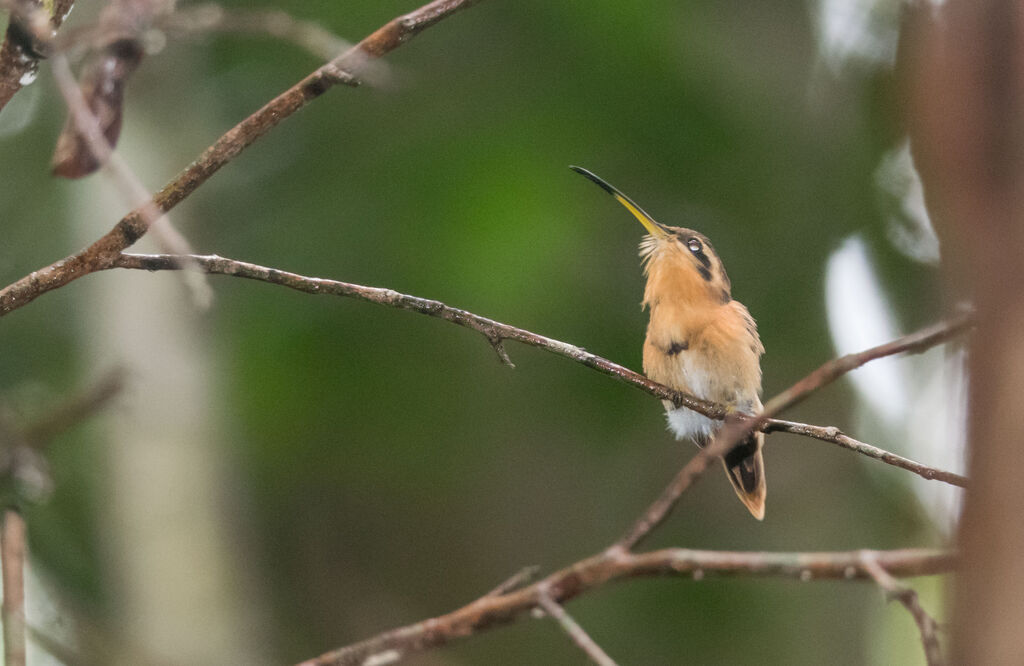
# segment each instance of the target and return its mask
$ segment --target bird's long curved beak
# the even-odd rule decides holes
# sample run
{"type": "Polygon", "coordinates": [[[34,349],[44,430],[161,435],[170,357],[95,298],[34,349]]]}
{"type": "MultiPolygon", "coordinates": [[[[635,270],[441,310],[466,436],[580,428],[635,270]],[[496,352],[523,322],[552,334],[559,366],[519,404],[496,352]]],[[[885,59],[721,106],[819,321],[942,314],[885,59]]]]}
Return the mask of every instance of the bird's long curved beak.
{"type": "Polygon", "coordinates": [[[656,238],[667,238],[670,234],[664,226],[657,222],[648,214],[627,196],[616,188],[585,168],[570,165],[570,169],[589,179],[611,195],[637,218],[650,234],[656,238]]]}

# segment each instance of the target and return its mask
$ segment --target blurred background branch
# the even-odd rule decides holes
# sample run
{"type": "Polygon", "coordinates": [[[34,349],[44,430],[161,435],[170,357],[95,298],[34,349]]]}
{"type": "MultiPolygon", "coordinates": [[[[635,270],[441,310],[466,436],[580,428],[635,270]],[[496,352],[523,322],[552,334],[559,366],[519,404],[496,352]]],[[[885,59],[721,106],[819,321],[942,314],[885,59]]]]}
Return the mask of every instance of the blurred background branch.
{"type": "Polygon", "coordinates": [[[73,6],[73,0],[55,0],[45,3],[40,0],[4,0],[0,6],[9,12],[10,17],[3,42],[0,46],[0,110],[1,112],[14,95],[35,80],[41,56],[40,36],[45,36],[48,40],[51,32],[59,29],[73,6]],[[43,11],[44,5],[48,11],[43,11]]]}

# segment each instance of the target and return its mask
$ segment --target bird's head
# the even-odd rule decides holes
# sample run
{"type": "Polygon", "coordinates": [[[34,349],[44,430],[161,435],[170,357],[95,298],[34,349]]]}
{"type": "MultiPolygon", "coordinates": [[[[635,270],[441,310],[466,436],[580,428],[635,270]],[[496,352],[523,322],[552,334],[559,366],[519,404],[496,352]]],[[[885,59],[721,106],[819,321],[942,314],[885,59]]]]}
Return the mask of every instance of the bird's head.
{"type": "Polygon", "coordinates": [[[700,233],[689,229],[664,225],[656,221],[626,195],[593,173],[581,167],[571,166],[572,170],[586,177],[610,194],[642,223],[648,234],[641,240],[640,250],[647,282],[644,304],[655,304],[666,297],[695,304],[728,303],[731,299],[730,282],[722,263],[707,237],[700,233]]]}

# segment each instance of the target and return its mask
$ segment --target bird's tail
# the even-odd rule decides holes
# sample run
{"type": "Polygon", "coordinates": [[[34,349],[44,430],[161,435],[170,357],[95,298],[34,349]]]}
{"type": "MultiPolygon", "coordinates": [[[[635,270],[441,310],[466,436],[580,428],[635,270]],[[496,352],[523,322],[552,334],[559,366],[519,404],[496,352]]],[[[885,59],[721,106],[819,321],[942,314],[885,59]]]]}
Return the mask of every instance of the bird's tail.
{"type": "Polygon", "coordinates": [[[764,433],[756,431],[722,458],[727,475],[739,498],[756,519],[763,520],[765,511],[766,485],[762,452],[764,433]]]}

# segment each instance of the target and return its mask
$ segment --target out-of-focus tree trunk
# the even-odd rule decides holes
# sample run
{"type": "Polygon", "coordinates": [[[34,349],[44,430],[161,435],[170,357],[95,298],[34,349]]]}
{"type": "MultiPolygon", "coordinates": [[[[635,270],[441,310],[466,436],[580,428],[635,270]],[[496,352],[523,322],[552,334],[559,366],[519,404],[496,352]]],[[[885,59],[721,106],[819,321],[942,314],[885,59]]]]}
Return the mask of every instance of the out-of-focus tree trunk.
{"type": "Polygon", "coordinates": [[[978,328],[972,337],[970,367],[969,472],[972,480],[958,537],[964,560],[955,585],[952,664],[1024,664],[1024,380],[1024,19],[1024,5],[1017,0],[962,0],[949,2],[938,11],[927,2],[918,7],[903,56],[911,92],[910,113],[914,152],[923,175],[930,205],[943,238],[943,253],[956,285],[968,289],[978,310],[978,328]]]}
{"type": "MultiPolygon", "coordinates": [[[[238,547],[224,488],[231,484],[223,442],[216,358],[203,331],[203,314],[189,301],[187,289],[179,279],[146,279],[113,273],[89,285],[85,326],[89,360],[101,367],[123,366],[127,381],[117,409],[107,418],[108,468],[101,538],[105,546],[107,573],[118,622],[111,647],[124,663],[137,663],[140,659],[158,663],[261,663],[266,646],[257,640],[258,613],[252,613],[256,599],[244,565],[248,558],[238,547]]],[[[81,196],[72,202],[73,221],[83,226],[81,242],[105,231],[126,209],[110,182],[95,177],[75,186],[81,196]]],[[[157,128],[139,125],[131,129],[134,137],[118,150],[142,176],[151,171],[171,172],[176,162],[158,162],[172,151],[157,128]],[[132,145],[144,145],[147,151],[132,151],[132,145]]]]}

